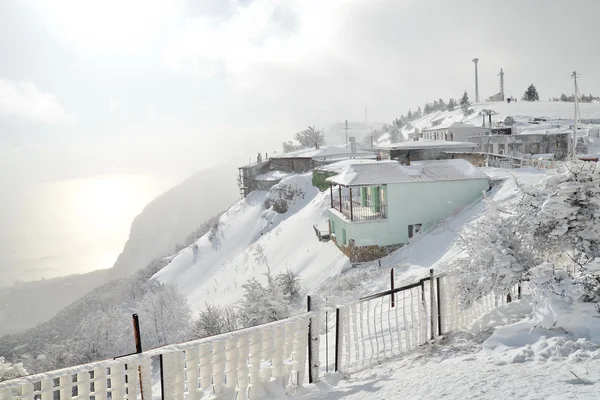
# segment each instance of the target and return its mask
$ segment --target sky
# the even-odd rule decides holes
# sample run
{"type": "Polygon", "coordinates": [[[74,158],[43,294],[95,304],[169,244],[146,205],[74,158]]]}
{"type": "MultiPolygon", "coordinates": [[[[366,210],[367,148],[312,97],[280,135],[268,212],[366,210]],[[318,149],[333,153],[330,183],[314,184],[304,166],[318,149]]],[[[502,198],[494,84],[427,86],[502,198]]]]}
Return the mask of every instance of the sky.
{"type": "Polygon", "coordinates": [[[376,0],[89,0],[18,1],[0,0],[0,172],[20,181],[54,179],[136,170],[192,173],[198,169],[236,157],[255,157],[256,151],[271,152],[308,125],[326,128],[340,120],[363,121],[365,105],[370,121],[387,122],[436,98],[460,97],[465,89],[474,100],[474,56],[479,58],[480,97],[486,97],[498,92],[498,71],[504,67],[507,94],[520,97],[530,83],[534,83],[543,99],[572,91],[570,73],[575,69],[581,74],[580,91],[600,95],[600,77],[596,72],[600,57],[594,44],[600,32],[598,0],[554,1],[376,0]]]}

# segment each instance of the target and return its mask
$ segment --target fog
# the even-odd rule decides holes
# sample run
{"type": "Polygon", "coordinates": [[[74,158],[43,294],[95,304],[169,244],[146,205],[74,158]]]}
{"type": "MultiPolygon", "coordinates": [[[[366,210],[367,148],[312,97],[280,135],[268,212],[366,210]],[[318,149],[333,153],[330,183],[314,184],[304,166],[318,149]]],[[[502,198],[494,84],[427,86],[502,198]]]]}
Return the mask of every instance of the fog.
{"type": "MultiPolygon", "coordinates": [[[[479,84],[481,99],[498,93],[498,70],[504,68],[506,95],[520,97],[530,83],[535,83],[542,100],[572,91],[571,72],[576,69],[581,75],[580,92],[600,94],[600,77],[595,72],[600,56],[593,48],[599,32],[600,3],[594,0],[580,0],[567,4],[560,1],[508,1],[324,0],[126,0],[0,1],[0,188],[11,191],[13,200],[30,193],[28,185],[107,175],[134,174],[158,177],[172,186],[201,169],[228,164],[232,182],[236,179],[234,165],[255,157],[257,152],[273,154],[286,139],[309,124],[326,129],[342,120],[363,121],[368,108],[368,121],[387,122],[436,98],[460,97],[465,89],[474,100],[474,56],[479,58],[479,84]]],[[[11,215],[13,225],[20,226],[29,212],[11,215]]],[[[207,209],[214,210],[223,204],[211,197],[207,209]]],[[[13,264],[1,266],[0,272],[19,267],[13,264]]],[[[33,203],[46,201],[37,197],[33,203]]]]}

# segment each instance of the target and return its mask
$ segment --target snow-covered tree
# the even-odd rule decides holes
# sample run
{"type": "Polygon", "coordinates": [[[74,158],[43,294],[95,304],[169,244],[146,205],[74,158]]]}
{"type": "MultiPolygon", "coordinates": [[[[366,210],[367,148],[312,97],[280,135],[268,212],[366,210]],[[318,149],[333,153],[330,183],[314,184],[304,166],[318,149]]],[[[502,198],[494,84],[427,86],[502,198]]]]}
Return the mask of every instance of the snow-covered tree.
{"type": "Polygon", "coordinates": [[[286,153],[292,152],[301,148],[302,148],[302,146],[295,144],[291,141],[286,141],[288,142],[282,142],[282,144],[283,152],[286,153]]]}
{"type": "Polygon", "coordinates": [[[267,281],[266,287],[254,277],[242,286],[245,291],[243,300],[238,313],[241,324],[245,327],[254,326],[283,319],[290,316],[290,309],[289,302],[280,286],[277,283],[276,279],[268,272],[265,274],[267,281]]]}
{"type": "Polygon", "coordinates": [[[178,292],[175,286],[163,284],[153,281],[149,283],[152,287],[143,298],[137,308],[140,322],[140,326],[144,348],[151,348],[185,340],[190,335],[191,312],[185,297],[178,292]]]}
{"type": "Polygon", "coordinates": [[[456,99],[452,98],[450,98],[446,107],[447,111],[452,111],[456,109],[457,103],[456,99]]]}
{"type": "Polygon", "coordinates": [[[197,319],[193,323],[191,336],[195,339],[212,336],[232,331],[238,329],[238,318],[233,308],[225,308],[217,305],[206,303],[204,308],[200,313],[197,319]]]}
{"type": "Polygon", "coordinates": [[[4,357],[0,357],[0,382],[24,376],[28,374],[27,370],[24,367],[22,363],[15,363],[15,364],[5,361],[4,357]]]}
{"type": "Polygon", "coordinates": [[[459,273],[458,292],[464,305],[470,304],[493,290],[499,293],[505,292],[512,286],[520,281],[528,279],[529,271],[539,264],[530,233],[531,213],[522,213],[525,209],[532,211],[535,207],[530,199],[521,203],[518,211],[512,210],[504,210],[494,201],[486,199],[487,211],[480,219],[468,226],[461,235],[460,245],[467,256],[459,259],[454,263],[459,273]]]}
{"type": "Polygon", "coordinates": [[[323,129],[319,130],[314,127],[309,126],[308,128],[302,131],[295,134],[294,139],[299,142],[302,147],[309,148],[313,147],[316,149],[325,144],[325,135],[323,129]]]}
{"type": "Polygon", "coordinates": [[[531,84],[527,89],[524,94],[522,98],[522,100],[527,101],[539,101],[539,95],[537,91],[537,90],[533,84],[531,84]]]}
{"type": "Polygon", "coordinates": [[[464,116],[470,115],[473,111],[469,108],[471,104],[469,100],[469,98],[467,92],[465,91],[460,101],[460,106],[464,116]]]}
{"type": "Polygon", "coordinates": [[[276,278],[277,285],[281,288],[283,294],[289,302],[296,302],[300,300],[301,287],[300,283],[300,279],[298,275],[292,271],[286,268],[286,271],[277,275],[276,278]]]}

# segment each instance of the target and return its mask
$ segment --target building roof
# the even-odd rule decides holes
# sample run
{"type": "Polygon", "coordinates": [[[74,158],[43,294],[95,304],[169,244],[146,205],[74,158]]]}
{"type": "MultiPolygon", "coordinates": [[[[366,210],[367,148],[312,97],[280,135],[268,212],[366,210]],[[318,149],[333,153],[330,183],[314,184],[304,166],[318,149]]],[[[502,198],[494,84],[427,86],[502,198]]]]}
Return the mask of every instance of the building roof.
{"type": "Polygon", "coordinates": [[[430,128],[424,129],[420,132],[430,132],[442,130],[446,130],[452,128],[467,128],[479,130],[489,130],[489,128],[477,126],[469,124],[459,123],[460,122],[456,122],[452,123],[447,123],[436,126],[430,128]]]}
{"type": "Polygon", "coordinates": [[[421,140],[417,141],[408,141],[396,143],[388,144],[390,145],[380,146],[380,148],[385,149],[412,149],[435,148],[447,148],[466,147],[475,148],[479,147],[479,144],[472,142],[463,142],[440,140],[421,140]]]}
{"type": "Polygon", "coordinates": [[[449,160],[436,160],[415,162],[410,165],[403,165],[394,161],[384,161],[351,165],[343,172],[326,180],[343,186],[370,186],[388,184],[395,184],[421,182],[450,181],[481,179],[489,179],[489,177],[478,168],[463,159],[453,159],[449,160]]]}
{"type": "Polygon", "coordinates": [[[307,158],[311,159],[316,158],[335,158],[352,156],[363,157],[373,156],[374,151],[363,150],[357,148],[356,153],[351,153],[351,147],[339,146],[329,146],[318,149],[310,148],[297,150],[292,152],[280,154],[270,158],[307,158]]]}

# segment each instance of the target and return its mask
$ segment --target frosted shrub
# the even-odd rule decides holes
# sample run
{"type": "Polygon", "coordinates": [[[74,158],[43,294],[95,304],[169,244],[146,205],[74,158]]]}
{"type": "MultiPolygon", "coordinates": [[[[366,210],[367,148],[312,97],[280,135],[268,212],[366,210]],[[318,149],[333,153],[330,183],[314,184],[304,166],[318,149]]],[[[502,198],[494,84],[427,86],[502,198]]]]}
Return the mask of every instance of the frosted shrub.
{"type": "Polygon", "coordinates": [[[21,363],[17,363],[13,364],[5,361],[4,357],[0,357],[0,382],[7,380],[14,379],[23,376],[27,375],[28,373],[24,367],[21,363]]]}
{"type": "Polygon", "coordinates": [[[597,309],[600,302],[600,169],[596,163],[580,162],[571,162],[565,164],[565,170],[556,175],[546,177],[541,184],[525,189],[521,188],[520,198],[505,209],[488,200],[486,213],[476,222],[467,226],[461,236],[463,249],[468,257],[457,260],[454,265],[460,273],[457,291],[463,305],[467,306],[492,290],[500,294],[519,281],[528,280],[536,301],[535,319],[543,326],[549,327],[562,324],[567,329],[575,324],[570,316],[574,309],[589,309],[589,304],[597,309]]]}
{"type": "Polygon", "coordinates": [[[205,305],[205,309],[201,311],[197,319],[193,323],[191,335],[193,339],[197,339],[216,335],[232,331],[238,329],[237,316],[234,309],[230,308],[225,308],[207,303],[205,305]]]}
{"type": "Polygon", "coordinates": [[[299,279],[293,272],[288,271],[273,278],[269,270],[265,275],[267,279],[267,284],[266,286],[254,278],[250,280],[242,286],[245,290],[243,301],[238,310],[238,314],[239,320],[242,326],[247,327],[258,325],[283,319],[291,315],[292,302],[295,295],[299,296],[300,290],[299,279]]]}
{"type": "Polygon", "coordinates": [[[293,204],[296,198],[304,198],[305,192],[301,189],[285,183],[281,183],[274,186],[269,192],[265,200],[265,208],[271,208],[278,213],[284,213],[288,211],[290,205],[293,204]]]}

